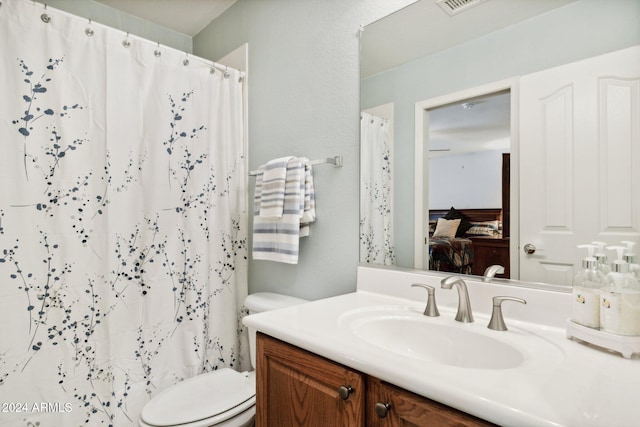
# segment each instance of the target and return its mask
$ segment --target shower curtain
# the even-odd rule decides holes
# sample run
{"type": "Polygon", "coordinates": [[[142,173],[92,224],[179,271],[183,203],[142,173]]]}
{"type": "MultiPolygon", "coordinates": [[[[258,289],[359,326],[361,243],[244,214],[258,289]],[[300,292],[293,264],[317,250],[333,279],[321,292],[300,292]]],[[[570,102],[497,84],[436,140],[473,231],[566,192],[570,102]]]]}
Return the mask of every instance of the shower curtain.
{"type": "Polygon", "coordinates": [[[360,186],[361,190],[360,211],[360,262],[383,265],[395,265],[395,259],[393,237],[393,231],[392,164],[392,151],[389,132],[389,122],[385,119],[363,112],[361,116],[361,179],[360,186]]]}
{"type": "Polygon", "coordinates": [[[0,354],[0,425],[23,426],[136,425],[142,406],[159,391],[193,375],[223,367],[249,368],[246,334],[241,325],[242,305],[247,292],[246,170],[243,156],[242,77],[237,71],[213,71],[211,63],[29,1],[3,0],[0,9],[0,354]]]}

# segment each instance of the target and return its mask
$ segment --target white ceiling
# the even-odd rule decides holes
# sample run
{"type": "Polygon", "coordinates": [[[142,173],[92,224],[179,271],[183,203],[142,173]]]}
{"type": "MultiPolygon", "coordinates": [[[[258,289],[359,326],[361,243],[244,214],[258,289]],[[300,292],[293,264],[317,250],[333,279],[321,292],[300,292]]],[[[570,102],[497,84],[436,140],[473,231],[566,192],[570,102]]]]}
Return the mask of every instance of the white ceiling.
{"type": "Polygon", "coordinates": [[[510,95],[508,91],[480,96],[429,110],[429,149],[431,158],[450,155],[490,150],[510,151],[510,95]],[[467,109],[462,104],[470,104],[467,109]]]}
{"type": "Polygon", "coordinates": [[[111,7],[174,30],[192,37],[206,27],[210,22],[221,14],[238,0],[95,0],[111,7]]]}

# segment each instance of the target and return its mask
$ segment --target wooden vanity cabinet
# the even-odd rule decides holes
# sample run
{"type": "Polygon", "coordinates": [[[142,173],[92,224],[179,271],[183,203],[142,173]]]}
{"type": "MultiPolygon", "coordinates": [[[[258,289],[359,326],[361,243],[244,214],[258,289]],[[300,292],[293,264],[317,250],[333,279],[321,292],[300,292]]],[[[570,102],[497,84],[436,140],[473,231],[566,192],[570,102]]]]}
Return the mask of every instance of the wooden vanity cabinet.
{"type": "Polygon", "coordinates": [[[472,416],[397,387],[258,332],[257,341],[257,376],[256,427],[363,427],[458,426],[488,426],[492,424],[472,416]],[[389,405],[384,418],[376,413],[376,405],[384,407],[389,405]]]}
{"type": "Polygon", "coordinates": [[[258,332],[256,346],[257,350],[256,403],[256,427],[357,427],[364,426],[364,413],[365,383],[363,375],[358,372],[258,332]],[[345,393],[344,399],[340,396],[340,392],[345,393]]]}

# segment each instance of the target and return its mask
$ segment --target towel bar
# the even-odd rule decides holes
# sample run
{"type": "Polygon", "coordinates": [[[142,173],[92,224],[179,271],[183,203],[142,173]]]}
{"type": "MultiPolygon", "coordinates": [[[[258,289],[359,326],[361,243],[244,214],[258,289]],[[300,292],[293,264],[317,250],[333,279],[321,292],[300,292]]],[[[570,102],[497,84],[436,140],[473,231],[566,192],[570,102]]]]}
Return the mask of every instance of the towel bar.
{"type": "MultiPolygon", "coordinates": [[[[313,160],[309,161],[310,166],[311,165],[328,164],[332,164],[336,167],[343,167],[343,156],[336,156],[334,157],[329,157],[322,159],[313,160]]],[[[249,172],[249,176],[255,176],[259,174],[259,170],[253,170],[249,172]]]]}

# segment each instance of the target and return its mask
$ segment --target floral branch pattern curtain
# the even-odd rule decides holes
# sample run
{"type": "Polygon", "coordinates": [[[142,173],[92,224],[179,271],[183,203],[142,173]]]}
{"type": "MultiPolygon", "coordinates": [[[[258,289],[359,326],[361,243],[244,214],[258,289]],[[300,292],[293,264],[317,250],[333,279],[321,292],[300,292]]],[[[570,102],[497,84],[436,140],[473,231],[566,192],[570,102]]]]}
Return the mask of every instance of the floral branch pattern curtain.
{"type": "Polygon", "coordinates": [[[393,234],[392,161],[392,147],[390,142],[389,122],[382,118],[363,112],[361,116],[361,179],[360,186],[361,190],[360,211],[360,262],[383,265],[395,265],[393,234]]]}
{"type": "Polygon", "coordinates": [[[3,0],[0,14],[0,308],[0,425],[93,425],[116,426],[136,425],[142,407],[156,392],[193,375],[223,367],[248,369],[246,334],[241,325],[242,305],[246,292],[247,233],[246,226],[247,173],[243,153],[242,83],[238,71],[213,72],[205,61],[51,9],[30,1],[3,0]]]}

